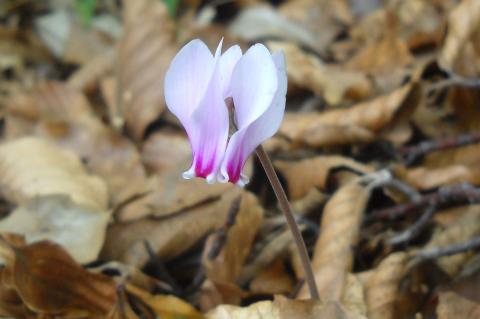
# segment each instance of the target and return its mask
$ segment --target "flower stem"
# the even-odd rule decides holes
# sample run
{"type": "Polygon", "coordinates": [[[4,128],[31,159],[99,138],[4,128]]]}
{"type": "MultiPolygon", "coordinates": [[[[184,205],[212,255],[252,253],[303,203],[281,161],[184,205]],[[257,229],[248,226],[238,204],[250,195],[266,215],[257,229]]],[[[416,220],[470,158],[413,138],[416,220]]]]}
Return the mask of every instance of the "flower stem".
{"type": "Polygon", "coordinates": [[[257,156],[264,169],[282,210],[285,215],[288,224],[295,241],[300,257],[305,275],[305,279],[308,285],[312,299],[320,299],[312,268],[305,243],[294,217],[293,211],[282,186],[275,171],[271,161],[261,144],[256,149],[257,156]]]}

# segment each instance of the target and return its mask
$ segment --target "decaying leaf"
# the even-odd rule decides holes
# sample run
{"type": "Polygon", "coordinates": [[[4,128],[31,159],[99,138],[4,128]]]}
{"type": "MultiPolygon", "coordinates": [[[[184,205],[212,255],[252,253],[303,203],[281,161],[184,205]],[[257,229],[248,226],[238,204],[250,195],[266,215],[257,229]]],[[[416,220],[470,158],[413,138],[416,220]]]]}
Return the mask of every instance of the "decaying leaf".
{"type": "Polygon", "coordinates": [[[144,302],[155,314],[158,318],[167,319],[174,319],[178,318],[187,319],[200,319],[204,318],[194,307],[182,300],[174,296],[168,295],[152,295],[147,292],[137,288],[135,286],[129,285],[127,288],[127,292],[144,302]]]}
{"type": "Polygon", "coordinates": [[[320,295],[325,300],[340,300],[345,288],[347,273],[352,270],[353,260],[352,247],[356,244],[364,210],[369,198],[370,190],[368,186],[364,185],[365,181],[360,178],[353,181],[345,185],[338,190],[327,203],[324,209],[322,219],[320,236],[315,246],[312,264],[320,295]]]}
{"type": "Polygon", "coordinates": [[[238,211],[234,225],[227,232],[227,238],[224,246],[218,257],[210,263],[206,265],[208,278],[215,282],[229,282],[234,283],[238,277],[248,256],[249,256],[252,245],[263,220],[263,210],[256,199],[250,196],[245,196],[242,201],[238,211]]]}
{"type": "MultiPolygon", "coordinates": [[[[7,104],[8,114],[6,125],[6,134],[9,139],[30,135],[41,137],[75,153],[83,159],[88,169],[103,178],[107,184],[114,208],[135,195],[145,193],[147,190],[145,170],[142,165],[138,151],[131,142],[105,125],[93,114],[90,104],[84,95],[77,90],[59,82],[52,81],[37,86],[10,99],[7,104]]],[[[128,205],[121,208],[125,210],[131,209],[128,205]]]]}
{"type": "Polygon", "coordinates": [[[117,57],[117,69],[116,100],[114,105],[110,105],[111,111],[110,117],[113,124],[118,127],[125,125],[131,135],[138,141],[142,138],[146,127],[158,117],[164,110],[163,82],[164,74],[176,50],[173,40],[172,22],[169,18],[166,6],[161,2],[153,0],[129,0],[124,2],[123,16],[124,20],[124,33],[120,42],[119,53],[117,57]]]}
{"type": "Polygon", "coordinates": [[[305,319],[323,318],[334,319],[338,319],[342,318],[349,319],[362,319],[367,318],[360,314],[346,310],[342,305],[336,302],[327,302],[323,303],[319,301],[309,300],[290,300],[277,295],[274,301],[264,301],[253,304],[248,307],[244,308],[226,305],[222,305],[213,310],[206,315],[206,319],[288,319],[292,318],[305,319]]]}
{"type": "Polygon", "coordinates": [[[372,85],[367,76],[362,73],[351,71],[347,71],[322,63],[319,59],[312,55],[302,52],[299,47],[294,44],[270,41],[266,44],[274,52],[279,51],[283,51],[285,55],[287,65],[292,65],[287,70],[290,82],[300,87],[312,90],[315,94],[323,96],[328,103],[334,105],[338,104],[346,98],[357,100],[368,98],[372,92],[372,85]]]}
{"type": "Polygon", "coordinates": [[[315,133],[318,130],[325,131],[325,127],[332,132],[338,132],[340,129],[351,126],[363,129],[352,131],[345,135],[343,141],[338,134],[334,134],[330,137],[338,144],[358,142],[364,142],[370,139],[372,134],[377,134],[394,122],[397,115],[413,111],[420,101],[421,95],[421,88],[418,83],[410,83],[386,95],[381,96],[369,101],[357,104],[348,109],[343,109],[333,110],[321,113],[298,113],[292,114],[287,113],[279,133],[291,139],[295,142],[303,143],[312,147],[319,147],[332,144],[325,137],[315,133]],[[340,128],[336,131],[331,128],[336,126],[340,128]],[[313,139],[312,136],[318,136],[318,140],[313,139]],[[350,133],[359,133],[357,135],[350,133]]]}
{"type": "Polygon", "coordinates": [[[7,218],[0,220],[0,232],[11,232],[24,235],[27,243],[31,243],[43,240],[50,240],[62,246],[78,263],[86,263],[94,261],[97,257],[103,244],[109,215],[105,212],[92,210],[74,203],[68,196],[63,195],[47,195],[33,198],[13,211],[7,218]]]}
{"type": "Polygon", "coordinates": [[[23,138],[0,145],[0,183],[6,196],[20,204],[36,196],[55,194],[66,194],[76,203],[90,208],[96,211],[106,211],[108,196],[106,185],[102,180],[95,176],[88,175],[85,169],[77,156],[71,152],[60,149],[48,142],[37,138],[23,138]]]}
{"type": "MultiPolygon", "coordinates": [[[[476,236],[480,235],[480,207],[476,206],[471,206],[465,213],[457,218],[454,223],[450,224],[443,230],[438,230],[433,236],[425,248],[431,248],[442,247],[466,241],[476,236]]],[[[471,257],[472,253],[468,252],[464,253],[442,257],[436,260],[438,266],[449,275],[453,276],[459,272],[466,261],[471,257]]]]}
{"type": "Polygon", "coordinates": [[[40,315],[82,318],[106,318],[113,310],[117,301],[117,290],[116,285],[112,279],[102,275],[90,273],[79,266],[66,251],[56,244],[46,241],[39,242],[28,245],[21,244],[19,239],[9,240],[10,237],[3,237],[0,241],[1,253],[6,261],[6,270],[2,274],[2,281],[0,285],[16,291],[24,304],[32,311],[40,315]]]}
{"type": "MultiPolygon", "coordinates": [[[[121,261],[142,267],[148,260],[148,254],[145,247],[146,240],[161,257],[168,258],[180,255],[208,233],[224,224],[233,199],[238,196],[241,191],[235,188],[223,194],[219,199],[196,206],[186,211],[171,215],[161,219],[144,218],[133,222],[117,223],[110,226],[107,232],[107,239],[101,255],[104,259],[121,261]]],[[[247,198],[254,195],[242,193],[242,201],[253,202],[247,198]]]]}
{"type": "Polygon", "coordinates": [[[408,255],[403,252],[399,252],[390,255],[381,262],[374,271],[367,282],[366,287],[366,297],[368,309],[368,318],[377,319],[375,318],[382,319],[396,318],[396,303],[398,300],[398,292],[400,281],[404,276],[406,269],[406,264],[408,260],[408,255]]]}
{"type": "MultiPolygon", "coordinates": [[[[464,0],[449,14],[448,25],[448,32],[447,37],[439,58],[439,63],[448,70],[453,71],[459,71],[464,75],[478,75],[479,67],[474,67],[475,63],[465,61],[465,51],[479,49],[475,47],[475,41],[478,41],[480,35],[478,31],[480,24],[480,3],[475,0],[464,0]]],[[[478,52],[477,50],[476,58],[478,63],[478,52]]]]}
{"type": "Polygon", "coordinates": [[[438,305],[436,313],[439,319],[448,319],[459,318],[472,319],[480,316],[480,301],[478,292],[479,278],[478,270],[475,274],[462,278],[452,284],[442,288],[438,295],[438,305]]]}
{"type": "Polygon", "coordinates": [[[292,162],[280,161],[276,161],[275,165],[280,171],[287,182],[289,194],[291,199],[294,200],[304,197],[314,187],[325,190],[328,175],[331,170],[342,168],[354,171],[360,174],[372,172],[374,169],[367,165],[362,164],[346,157],[331,155],[333,156],[319,156],[309,159],[305,159],[301,161],[292,162]]]}

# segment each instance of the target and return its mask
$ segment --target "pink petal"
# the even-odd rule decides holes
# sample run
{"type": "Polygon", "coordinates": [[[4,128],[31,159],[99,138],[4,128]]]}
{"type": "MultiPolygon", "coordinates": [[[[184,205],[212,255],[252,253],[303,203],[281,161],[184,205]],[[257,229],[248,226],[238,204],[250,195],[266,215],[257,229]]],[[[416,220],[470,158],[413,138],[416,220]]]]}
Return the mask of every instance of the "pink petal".
{"type": "MultiPolygon", "coordinates": [[[[275,69],[274,81],[278,84],[272,98],[263,97],[259,91],[266,91],[262,95],[269,95],[269,84],[273,81],[269,80],[265,85],[253,80],[253,85],[257,85],[257,91],[251,94],[256,94],[257,98],[264,103],[269,99],[269,103],[266,107],[257,100],[249,102],[255,105],[260,109],[264,110],[262,114],[250,122],[243,117],[244,125],[239,125],[239,129],[230,139],[221,168],[221,174],[219,179],[222,183],[228,181],[239,184],[241,187],[248,182],[248,178],[241,173],[246,160],[250,154],[254,151],[257,146],[277,132],[283,118],[285,106],[285,99],[287,88],[287,78],[285,70],[285,62],[283,54],[275,54],[269,58],[275,69]],[[264,88],[268,86],[268,90],[264,88]]],[[[243,98],[244,92],[239,92],[237,86],[237,90],[233,90],[234,94],[233,96],[236,114],[248,106],[238,103],[244,103],[245,99],[238,99],[239,94],[243,98]]],[[[263,75],[255,72],[255,77],[262,78],[263,75]]],[[[234,79],[237,69],[235,69],[232,79],[234,79]]],[[[248,87],[248,84],[243,83],[242,87],[248,87]]],[[[247,91],[251,92],[254,90],[246,88],[247,91]]]]}
{"type": "Polygon", "coordinates": [[[186,130],[188,135],[191,136],[191,116],[193,112],[199,105],[205,94],[205,92],[212,76],[214,68],[214,57],[206,45],[200,40],[196,39],[191,41],[182,48],[173,59],[166,73],[164,88],[166,103],[169,109],[180,121],[186,130]]]}
{"type": "Polygon", "coordinates": [[[220,68],[220,64],[222,41],[221,41],[216,52],[213,73],[203,97],[191,116],[192,132],[191,142],[194,155],[193,163],[191,169],[183,176],[188,178],[194,176],[207,178],[207,182],[212,182],[216,179],[221,162],[223,158],[228,137],[229,123],[228,111],[224,101],[220,68]]]}
{"type": "Polygon", "coordinates": [[[242,54],[241,48],[237,45],[231,47],[226,51],[222,55],[220,59],[220,74],[221,80],[223,87],[223,97],[226,98],[231,96],[230,84],[231,78],[232,73],[235,66],[239,59],[241,58],[242,54]]]}
{"type": "Polygon", "coordinates": [[[245,127],[254,121],[263,114],[270,105],[277,88],[277,71],[271,55],[267,48],[261,44],[256,44],[250,48],[241,58],[237,63],[233,71],[231,79],[231,91],[235,106],[235,116],[238,129],[245,127]]]}

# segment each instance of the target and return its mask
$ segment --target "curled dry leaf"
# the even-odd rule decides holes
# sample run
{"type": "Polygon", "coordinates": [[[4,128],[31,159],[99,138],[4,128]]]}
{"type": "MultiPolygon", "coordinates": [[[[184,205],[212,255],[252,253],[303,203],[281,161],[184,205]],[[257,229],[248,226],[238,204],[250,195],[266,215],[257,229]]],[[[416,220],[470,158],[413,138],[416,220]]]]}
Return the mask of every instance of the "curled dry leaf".
{"type": "MultiPolygon", "coordinates": [[[[12,97],[7,105],[8,111],[6,126],[6,135],[10,139],[26,135],[34,135],[50,140],[61,147],[72,151],[82,158],[90,171],[102,177],[106,181],[114,208],[136,195],[147,192],[146,174],[141,162],[140,156],[135,146],[130,141],[103,124],[92,112],[89,102],[83,94],[77,90],[59,82],[48,82],[37,86],[28,92],[12,97]]],[[[127,205],[122,207],[122,210],[140,209],[127,205]]]]}
{"type": "Polygon", "coordinates": [[[92,210],[74,203],[67,195],[46,195],[45,196],[35,197],[13,211],[7,218],[0,220],[0,232],[12,232],[24,235],[27,242],[30,243],[45,240],[50,240],[64,247],[78,263],[86,263],[94,261],[97,257],[103,244],[109,216],[106,212],[92,210]]]}
{"type": "Polygon", "coordinates": [[[372,92],[372,84],[366,75],[353,71],[346,71],[332,66],[326,65],[313,55],[305,53],[296,45],[291,43],[270,41],[266,43],[272,51],[283,51],[286,58],[287,65],[292,65],[287,70],[290,82],[300,87],[308,89],[319,95],[323,96],[328,103],[334,105],[338,104],[346,98],[356,100],[364,99],[370,96],[372,92]]]}
{"type": "Polygon", "coordinates": [[[346,310],[340,303],[334,302],[328,302],[322,303],[321,301],[309,300],[290,300],[281,296],[276,296],[274,301],[264,301],[256,303],[244,308],[226,305],[222,305],[213,310],[206,315],[206,319],[288,319],[292,318],[305,319],[323,318],[330,319],[365,319],[366,317],[360,314],[346,310]]]}
{"type": "Polygon", "coordinates": [[[479,68],[472,67],[476,64],[469,61],[463,61],[465,51],[475,46],[474,40],[478,42],[480,21],[480,3],[475,0],[464,0],[449,14],[448,25],[448,33],[442,50],[439,59],[441,66],[451,71],[459,71],[463,74],[468,69],[468,73],[463,75],[478,75],[479,68]],[[468,67],[463,67],[459,70],[457,70],[459,64],[468,64],[468,67]]]}
{"type": "Polygon", "coordinates": [[[408,255],[402,251],[397,253],[394,253],[385,258],[377,267],[370,276],[365,288],[368,311],[368,318],[375,319],[392,319],[396,318],[396,303],[398,299],[398,290],[400,282],[406,271],[406,264],[408,260],[408,255]]]}
{"type": "Polygon", "coordinates": [[[340,129],[351,126],[364,130],[356,130],[349,129],[347,134],[340,136],[334,134],[331,138],[338,144],[361,142],[366,139],[370,140],[371,134],[377,134],[395,122],[397,116],[412,112],[417,106],[421,98],[421,86],[417,83],[413,82],[393,91],[389,94],[378,97],[370,101],[359,103],[347,109],[343,109],[333,110],[321,113],[308,113],[286,114],[279,133],[298,143],[303,143],[313,147],[319,147],[332,144],[325,137],[315,133],[317,130],[324,131],[338,132],[340,129]],[[312,139],[312,136],[317,136],[319,140],[312,139]],[[350,133],[357,132],[358,136],[350,133]],[[339,127],[335,131],[333,127],[339,127]]]}
{"type": "MultiPolygon", "coordinates": [[[[353,254],[352,247],[356,244],[364,210],[369,199],[370,189],[368,186],[362,184],[362,179],[358,178],[338,189],[327,203],[324,209],[321,223],[320,236],[315,246],[313,257],[312,264],[320,295],[325,300],[341,300],[345,288],[347,273],[352,270],[353,262],[353,254]]],[[[302,290],[302,296],[305,296],[307,290],[302,290]]]]}
{"type": "Polygon", "coordinates": [[[169,258],[177,256],[183,253],[212,230],[219,227],[224,223],[232,202],[235,197],[242,193],[242,202],[244,201],[252,203],[251,195],[236,188],[227,191],[220,198],[196,206],[188,210],[167,216],[162,219],[154,219],[144,218],[133,222],[117,223],[110,226],[107,232],[107,238],[101,256],[108,260],[116,260],[142,267],[148,260],[148,254],[145,248],[146,239],[153,249],[163,258],[169,258]]]}
{"type": "Polygon", "coordinates": [[[206,267],[207,273],[207,277],[214,282],[226,282],[235,283],[242,269],[247,257],[249,256],[252,245],[263,220],[263,210],[258,201],[254,196],[245,196],[242,201],[238,211],[234,225],[227,231],[227,238],[222,250],[217,258],[211,262],[207,262],[206,267]]]}
{"type": "Polygon", "coordinates": [[[294,283],[291,277],[287,272],[286,268],[283,261],[279,259],[267,268],[263,269],[249,284],[249,290],[254,294],[267,294],[271,295],[280,294],[287,294],[292,292],[294,283]]]}
{"type": "MultiPolygon", "coordinates": [[[[470,206],[467,212],[463,214],[450,224],[443,230],[438,230],[432,237],[425,248],[429,249],[448,246],[456,243],[460,243],[468,240],[476,236],[480,235],[480,208],[477,204],[476,206],[470,206]]],[[[466,252],[451,256],[447,256],[439,258],[435,261],[442,270],[451,276],[453,276],[457,274],[468,259],[472,256],[472,252],[466,252]]]]}
{"type": "Polygon", "coordinates": [[[480,172],[478,168],[474,168],[462,165],[452,165],[443,167],[436,168],[420,167],[408,169],[401,166],[396,166],[394,169],[395,175],[400,179],[420,190],[427,190],[436,188],[442,186],[463,183],[469,183],[476,184],[480,183],[480,172]]]}
{"type": "Polygon", "coordinates": [[[462,318],[469,319],[478,318],[480,315],[480,309],[478,289],[480,277],[478,270],[475,274],[465,277],[442,289],[441,290],[438,295],[438,300],[437,315],[439,319],[447,319],[462,318]]]}
{"type": "Polygon", "coordinates": [[[124,123],[128,131],[136,140],[142,139],[146,127],[158,117],[164,111],[163,81],[166,70],[176,51],[173,39],[173,26],[164,3],[153,0],[128,0],[123,3],[124,33],[120,42],[117,63],[118,69],[116,91],[116,104],[111,106],[111,122],[120,128],[124,123]]]}
{"type": "Polygon", "coordinates": [[[386,29],[385,33],[380,41],[368,45],[362,49],[351,59],[346,64],[347,68],[354,70],[373,73],[384,73],[392,72],[393,69],[397,69],[402,67],[413,61],[413,57],[410,53],[405,41],[398,36],[397,31],[398,24],[397,17],[393,14],[388,14],[386,29]]]}
{"type": "Polygon", "coordinates": [[[166,319],[173,319],[177,318],[188,319],[200,319],[204,318],[195,308],[186,302],[172,295],[153,295],[143,290],[131,285],[128,285],[126,290],[128,294],[139,299],[150,308],[153,313],[159,318],[166,319]]]}
{"type": "Polygon", "coordinates": [[[309,193],[312,188],[316,188],[325,189],[328,175],[331,170],[342,168],[349,170],[355,171],[361,174],[373,172],[374,169],[370,166],[357,162],[349,158],[333,155],[327,155],[325,156],[320,156],[295,162],[280,161],[276,161],[275,165],[280,171],[287,182],[288,186],[288,191],[291,199],[294,200],[302,198],[309,193]]]}
{"type": "Polygon", "coordinates": [[[86,171],[77,156],[71,152],[60,149],[48,142],[37,138],[23,138],[0,145],[0,182],[6,197],[18,203],[22,203],[36,196],[55,194],[66,194],[76,203],[97,211],[106,211],[108,198],[107,188],[104,182],[96,176],[87,175],[86,171]]]}
{"type": "Polygon", "coordinates": [[[113,280],[105,276],[88,272],[76,263],[65,250],[58,245],[47,241],[38,242],[29,245],[21,244],[16,237],[14,242],[8,239],[12,237],[5,237],[0,240],[1,254],[6,260],[6,267],[2,275],[2,286],[15,290],[22,301],[31,311],[47,316],[72,316],[76,318],[106,318],[113,310],[117,301],[117,289],[113,280]]]}

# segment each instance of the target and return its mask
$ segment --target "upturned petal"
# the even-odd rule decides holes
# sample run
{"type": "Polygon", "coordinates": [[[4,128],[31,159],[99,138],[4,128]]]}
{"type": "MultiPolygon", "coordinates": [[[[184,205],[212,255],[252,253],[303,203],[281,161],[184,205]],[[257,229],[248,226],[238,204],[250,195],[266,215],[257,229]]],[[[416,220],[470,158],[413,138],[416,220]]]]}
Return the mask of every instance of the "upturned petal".
{"type": "Polygon", "coordinates": [[[172,113],[177,117],[186,130],[189,137],[191,136],[192,122],[191,117],[193,112],[199,105],[204,96],[213,74],[215,60],[214,57],[206,45],[200,40],[196,39],[191,41],[182,48],[173,59],[166,73],[164,85],[164,92],[167,106],[172,113]]]}
{"type": "Polygon", "coordinates": [[[209,183],[215,181],[222,160],[224,155],[228,136],[228,128],[229,124],[228,113],[223,97],[220,66],[222,40],[216,51],[215,57],[213,57],[207,47],[199,40],[193,40],[184,47],[176,56],[167,74],[166,83],[166,98],[169,108],[179,119],[186,130],[190,140],[193,156],[193,162],[191,168],[183,174],[184,178],[201,177],[206,178],[209,183]]]}
{"type": "Polygon", "coordinates": [[[233,134],[228,143],[219,178],[222,183],[228,181],[243,186],[249,179],[241,173],[246,160],[256,147],[274,134],[278,129],[284,114],[287,85],[287,79],[285,69],[285,62],[283,54],[276,54],[272,56],[263,45],[256,45],[247,51],[245,55],[239,60],[232,74],[232,95],[235,107],[235,114],[238,131],[233,134]]]}

